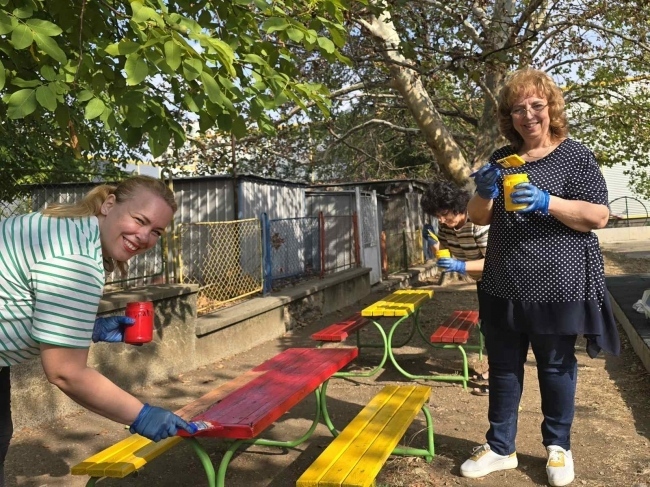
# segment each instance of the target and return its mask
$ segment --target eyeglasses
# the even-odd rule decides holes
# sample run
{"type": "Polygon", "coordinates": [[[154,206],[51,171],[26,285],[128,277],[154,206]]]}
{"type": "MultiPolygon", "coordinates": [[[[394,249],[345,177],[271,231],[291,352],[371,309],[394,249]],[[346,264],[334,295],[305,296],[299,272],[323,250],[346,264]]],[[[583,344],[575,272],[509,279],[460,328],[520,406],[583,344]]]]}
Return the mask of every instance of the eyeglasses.
{"type": "Polygon", "coordinates": [[[529,110],[533,114],[539,113],[549,105],[548,104],[536,103],[527,108],[521,107],[515,109],[511,111],[511,115],[520,118],[525,117],[529,110]]]}

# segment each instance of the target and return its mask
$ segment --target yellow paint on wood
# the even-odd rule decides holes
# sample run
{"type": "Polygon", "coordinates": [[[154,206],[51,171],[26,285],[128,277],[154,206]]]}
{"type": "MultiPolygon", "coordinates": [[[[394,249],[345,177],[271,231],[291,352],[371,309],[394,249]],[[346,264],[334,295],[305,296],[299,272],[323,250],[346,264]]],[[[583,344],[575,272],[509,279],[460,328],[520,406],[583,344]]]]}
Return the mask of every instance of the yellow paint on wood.
{"type": "Polygon", "coordinates": [[[400,440],[419,411],[429,398],[431,389],[425,386],[400,386],[392,385],[384,387],[327,448],[300,478],[297,483],[297,487],[369,487],[374,485],[374,480],[388,457],[400,440]]]}
{"type": "Polygon", "coordinates": [[[393,293],[381,300],[362,310],[361,315],[367,317],[378,317],[407,316],[413,313],[429,299],[433,296],[433,290],[400,290],[393,293]]]}

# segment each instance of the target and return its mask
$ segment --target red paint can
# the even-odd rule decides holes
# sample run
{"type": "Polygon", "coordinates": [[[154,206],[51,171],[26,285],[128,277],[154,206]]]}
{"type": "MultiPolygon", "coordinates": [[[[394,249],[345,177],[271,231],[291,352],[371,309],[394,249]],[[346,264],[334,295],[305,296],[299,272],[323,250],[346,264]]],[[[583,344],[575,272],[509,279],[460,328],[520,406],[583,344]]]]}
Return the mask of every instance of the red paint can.
{"type": "Polygon", "coordinates": [[[150,300],[145,302],[131,302],[126,305],[125,315],[136,320],[133,325],[125,327],[124,338],[124,343],[135,344],[141,344],[151,342],[153,338],[153,325],[154,317],[153,304],[150,300]]]}

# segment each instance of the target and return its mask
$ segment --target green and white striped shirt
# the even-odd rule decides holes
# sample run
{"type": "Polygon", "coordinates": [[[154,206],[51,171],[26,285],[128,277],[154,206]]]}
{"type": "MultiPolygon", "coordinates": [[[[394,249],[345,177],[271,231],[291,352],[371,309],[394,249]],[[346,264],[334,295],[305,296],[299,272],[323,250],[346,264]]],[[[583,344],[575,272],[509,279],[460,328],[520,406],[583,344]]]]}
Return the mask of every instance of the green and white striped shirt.
{"type": "Polygon", "coordinates": [[[66,347],[85,348],[90,346],[94,323],[104,284],[104,274],[98,221],[96,217],[58,218],[44,216],[39,212],[0,220],[0,367],[20,363],[38,355],[40,342],[66,347]]]}

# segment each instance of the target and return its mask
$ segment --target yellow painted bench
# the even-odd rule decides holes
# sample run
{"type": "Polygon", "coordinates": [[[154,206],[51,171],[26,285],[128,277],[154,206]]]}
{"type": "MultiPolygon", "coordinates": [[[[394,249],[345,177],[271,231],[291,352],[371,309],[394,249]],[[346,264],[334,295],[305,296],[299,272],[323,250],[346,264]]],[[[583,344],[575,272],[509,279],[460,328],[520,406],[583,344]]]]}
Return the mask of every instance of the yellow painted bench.
{"type": "MultiPolygon", "coordinates": [[[[142,468],[148,463],[183,440],[180,436],[171,437],[156,443],[139,435],[134,434],[77,464],[71,470],[72,475],[86,475],[90,477],[86,487],[93,487],[98,480],[104,477],[123,478],[142,468]]],[[[216,402],[264,373],[263,371],[250,371],[217,388],[175,412],[181,417],[188,420],[203,412],[216,402]]]]}
{"type": "Polygon", "coordinates": [[[422,456],[428,461],[432,461],[434,454],[434,436],[432,420],[427,405],[431,392],[431,387],[416,385],[388,385],[383,388],[370,402],[332,442],[302,475],[297,482],[297,487],[328,487],[332,486],[353,487],[368,487],[374,485],[374,480],[390,455],[422,456]],[[420,410],[424,413],[427,425],[427,448],[396,447],[420,410]]]}

